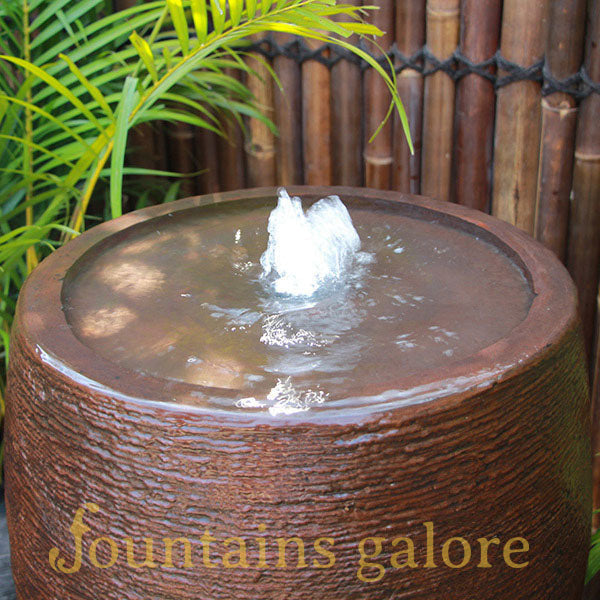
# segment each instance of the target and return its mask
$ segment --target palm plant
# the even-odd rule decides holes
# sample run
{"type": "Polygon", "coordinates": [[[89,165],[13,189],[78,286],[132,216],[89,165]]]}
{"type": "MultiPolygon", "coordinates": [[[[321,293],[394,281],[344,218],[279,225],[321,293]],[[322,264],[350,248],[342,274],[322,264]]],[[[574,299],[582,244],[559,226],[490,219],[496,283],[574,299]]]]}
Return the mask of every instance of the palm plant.
{"type": "MultiPolygon", "coordinates": [[[[593,533],[591,540],[591,546],[586,577],[586,584],[590,582],[600,571],[600,528],[593,533]]],[[[600,511],[595,511],[596,515],[600,511]]]]}
{"type": "Polygon", "coordinates": [[[251,71],[244,59],[247,38],[268,32],[283,32],[339,45],[359,55],[383,76],[391,92],[390,114],[394,107],[399,113],[408,137],[406,117],[396,90],[393,69],[385,69],[368,54],[347,41],[350,35],[377,36],[382,32],[362,19],[364,11],[374,7],[357,7],[326,0],[155,0],[112,14],[105,0],[4,0],[0,8],[0,282],[3,290],[0,299],[0,351],[8,361],[9,332],[17,293],[25,277],[44,255],[83,230],[90,203],[102,183],[106,183],[108,215],[116,218],[122,213],[123,177],[127,174],[166,174],[125,167],[128,132],[138,124],[154,121],[184,122],[223,134],[223,115],[229,115],[241,122],[244,115],[268,122],[247,89],[230,70],[251,71]]]}

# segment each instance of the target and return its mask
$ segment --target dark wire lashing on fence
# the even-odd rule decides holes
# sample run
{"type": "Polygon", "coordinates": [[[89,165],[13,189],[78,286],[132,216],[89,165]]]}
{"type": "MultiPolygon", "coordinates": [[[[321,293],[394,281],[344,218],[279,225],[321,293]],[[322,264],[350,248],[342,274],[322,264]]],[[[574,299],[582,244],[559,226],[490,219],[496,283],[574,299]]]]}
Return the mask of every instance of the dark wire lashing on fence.
{"type": "MultiPolygon", "coordinates": [[[[427,77],[441,70],[456,81],[470,74],[476,74],[492,82],[497,89],[518,81],[534,81],[542,84],[542,94],[546,96],[558,92],[566,93],[581,101],[593,93],[600,94],[600,84],[592,80],[583,64],[576,73],[564,79],[558,79],[552,76],[543,59],[528,67],[522,66],[504,58],[499,50],[490,58],[481,62],[472,61],[462,54],[458,48],[446,60],[440,60],[425,46],[410,56],[404,55],[394,43],[387,53],[373,57],[385,68],[389,68],[388,59],[394,61],[395,72],[399,73],[406,69],[412,69],[427,77]],[[498,75],[498,71],[503,71],[502,75],[498,75]]],[[[278,43],[271,34],[251,45],[251,50],[258,53],[271,60],[280,57],[291,59],[301,64],[307,61],[316,61],[330,68],[343,60],[359,65],[363,71],[371,67],[366,62],[350,51],[332,44],[324,44],[312,50],[303,39],[295,38],[285,43],[278,43]]],[[[363,50],[369,50],[362,42],[363,50]]]]}

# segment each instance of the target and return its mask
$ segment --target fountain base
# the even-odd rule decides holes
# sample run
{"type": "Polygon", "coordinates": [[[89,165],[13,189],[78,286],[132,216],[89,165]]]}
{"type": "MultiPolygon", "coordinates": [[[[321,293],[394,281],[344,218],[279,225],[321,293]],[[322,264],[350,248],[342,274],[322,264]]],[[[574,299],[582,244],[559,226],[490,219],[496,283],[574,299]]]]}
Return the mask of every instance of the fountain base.
{"type": "MultiPolygon", "coordinates": [[[[222,387],[211,390],[179,377],[170,379],[116,363],[82,341],[62,309],[74,275],[92,267],[85,253],[103,251],[154,220],[202,205],[275,196],[275,190],[253,190],[191,199],[139,211],[91,230],[44,261],[26,283],[19,301],[12,342],[6,424],[6,496],[15,581],[19,600],[114,600],[276,599],[431,598],[436,592],[451,600],[469,596],[488,600],[579,599],[586,566],[591,508],[589,413],[585,369],[573,287],[562,265],[545,249],[511,226],[463,207],[387,192],[341,188],[297,188],[289,191],[312,199],[335,193],[366,205],[392,201],[406,218],[438,223],[494,247],[521,272],[533,296],[525,317],[499,339],[467,356],[420,371],[389,373],[389,381],[355,380],[356,395],[330,398],[305,411],[274,414],[256,405],[239,406],[240,389],[222,387]],[[144,538],[152,540],[151,556],[144,538]]],[[[501,310],[487,318],[503,319],[501,310]]]]}

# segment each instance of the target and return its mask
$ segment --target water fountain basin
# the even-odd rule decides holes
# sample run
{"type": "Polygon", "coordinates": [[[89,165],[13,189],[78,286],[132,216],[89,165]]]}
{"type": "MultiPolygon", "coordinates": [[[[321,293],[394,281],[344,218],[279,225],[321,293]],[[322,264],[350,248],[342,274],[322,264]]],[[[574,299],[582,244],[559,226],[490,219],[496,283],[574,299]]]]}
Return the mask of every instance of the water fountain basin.
{"type": "MultiPolygon", "coordinates": [[[[352,337],[336,319],[335,340],[320,353],[299,343],[264,351],[256,337],[230,338],[239,326],[235,271],[221,293],[216,283],[231,256],[242,274],[263,242],[259,238],[236,250],[235,229],[227,246],[214,239],[222,210],[257,210],[248,216],[248,229],[265,227],[265,208],[275,206],[276,189],[261,189],[211,195],[145,209],[94,228],[47,258],[30,277],[20,295],[12,342],[6,428],[7,509],[18,598],[220,599],[293,598],[432,598],[432,591],[444,587],[444,598],[460,598],[466,586],[476,598],[578,598],[585,569],[590,510],[590,453],[587,385],[574,288],[563,266],[544,248],[513,227],[465,207],[394,193],[359,188],[289,188],[308,201],[338,193],[363,233],[389,221],[402,237],[343,298],[352,298],[353,312],[321,300],[317,309],[359,320],[362,328],[352,337]],[[199,540],[206,529],[215,537],[247,540],[250,568],[225,568],[214,545],[216,568],[205,566],[199,540]],[[277,538],[301,537],[310,549],[318,538],[332,538],[336,563],[327,569],[315,565],[326,560],[318,551],[303,568],[293,568],[297,558],[291,551],[287,568],[278,567],[277,538]],[[491,567],[481,567],[478,539],[488,536],[504,544],[514,538],[528,540],[527,568],[510,567],[499,550],[491,567]],[[72,575],[52,568],[48,553],[56,547],[69,565],[74,552],[73,518],[87,502],[82,568],[72,575]],[[165,567],[160,541],[166,537],[196,540],[193,569],[181,564],[165,567]],[[145,537],[155,540],[158,567],[135,569],[126,562],[126,537],[134,539],[140,561],[145,537]],[[442,556],[443,541],[457,537],[467,540],[474,557],[462,568],[447,567],[442,556]],[[90,564],[89,550],[99,536],[115,540],[120,556],[109,569],[90,564]],[[416,568],[392,567],[393,541],[399,537],[414,539],[416,568]],[[237,315],[225,336],[210,330],[208,316],[225,306],[237,315]],[[366,283],[375,288],[377,319],[361,313],[366,283]],[[437,568],[427,568],[428,531],[425,522],[435,527],[437,568]],[[384,565],[382,578],[378,566],[360,566],[360,543],[368,538],[363,549],[381,547],[381,553],[366,562],[384,565]],[[265,538],[265,564],[260,565],[258,538],[265,538]],[[422,261],[411,265],[410,250],[418,246],[422,261]],[[295,396],[285,391],[287,368],[295,396]],[[398,280],[382,283],[382,276],[393,271],[398,280]],[[337,339],[347,341],[341,362],[337,339]]],[[[96,546],[98,561],[108,564],[113,546],[105,541],[96,546]]],[[[450,562],[461,563],[461,541],[450,546],[450,562]]],[[[247,327],[271,327],[272,322],[253,321],[247,327]]],[[[268,305],[269,317],[288,313],[268,305]]]]}

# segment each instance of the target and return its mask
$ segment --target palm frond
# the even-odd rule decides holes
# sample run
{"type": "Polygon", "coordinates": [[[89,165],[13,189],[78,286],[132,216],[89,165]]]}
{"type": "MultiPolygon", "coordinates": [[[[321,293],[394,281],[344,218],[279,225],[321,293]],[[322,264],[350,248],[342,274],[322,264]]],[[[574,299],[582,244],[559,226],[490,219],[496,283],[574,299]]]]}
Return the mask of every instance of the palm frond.
{"type": "MultiPolygon", "coordinates": [[[[8,335],[17,291],[28,271],[52,248],[83,230],[88,209],[100,185],[107,190],[106,205],[112,218],[122,214],[123,179],[127,175],[175,176],[167,171],[128,168],[125,159],[129,130],[143,122],[180,121],[225,135],[223,124],[232,118],[243,125],[243,117],[257,118],[276,131],[247,87],[229,71],[255,73],[246,59],[249,38],[270,32],[284,32],[339,46],[355,53],[380,74],[390,91],[390,113],[398,112],[410,145],[407,119],[396,89],[394,68],[385,68],[365,51],[347,41],[351,35],[375,37],[382,33],[362,19],[369,7],[358,7],[333,0],[153,0],[113,14],[105,13],[106,0],[4,0],[0,5],[0,283],[2,290],[0,297],[0,352],[7,356],[8,335]]],[[[174,199],[180,183],[172,183],[165,198],[174,199]]],[[[142,192],[139,203],[147,202],[142,192]]]]}

